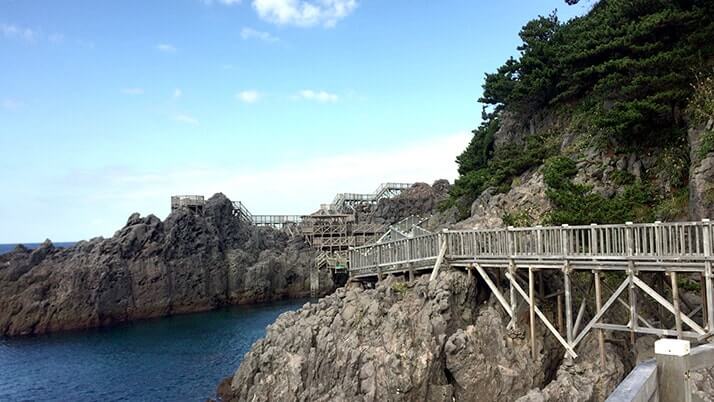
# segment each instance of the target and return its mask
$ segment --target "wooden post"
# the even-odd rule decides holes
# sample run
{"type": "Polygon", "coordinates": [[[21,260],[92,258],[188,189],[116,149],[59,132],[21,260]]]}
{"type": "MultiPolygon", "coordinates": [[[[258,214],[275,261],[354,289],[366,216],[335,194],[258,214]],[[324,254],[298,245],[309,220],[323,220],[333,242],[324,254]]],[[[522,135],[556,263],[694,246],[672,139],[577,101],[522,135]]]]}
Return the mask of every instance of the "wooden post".
{"type": "Polygon", "coordinates": [[[700,290],[701,302],[702,322],[705,328],[709,331],[711,327],[709,325],[708,320],[706,286],[705,287],[706,281],[706,277],[705,273],[700,273],[700,290]]]}
{"type": "Polygon", "coordinates": [[[571,292],[571,285],[569,273],[570,267],[566,264],[563,269],[564,279],[565,304],[566,336],[568,343],[572,345],[573,337],[572,305],[571,292]]]}
{"type": "Polygon", "coordinates": [[[591,223],[590,236],[590,255],[593,256],[598,254],[598,248],[597,233],[596,229],[597,225],[595,223],[591,223]]]}
{"type": "Polygon", "coordinates": [[[563,224],[561,232],[561,245],[564,262],[563,270],[564,280],[565,306],[565,314],[566,336],[567,342],[572,348],[573,336],[572,304],[571,286],[569,273],[570,269],[567,257],[569,252],[568,239],[567,224],[563,224]]]}
{"type": "Polygon", "coordinates": [[[409,281],[409,282],[413,282],[415,279],[414,265],[413,263],[409,263],[408,267],[409,281]]]}
{"type": "MultiPolygon", "coordinates": [[[[510,328],[516,328],[517,324],[516,321],[517,301],[516,294],[516,290],[513,285],[513,282],[515,279],[509,280],[510,300],[510,307],[514,314],[511,318],[509,325],[510,328]]],[[[516,277],[516,270],[515,265],[512,260],[509,263],[508,273],[514,278],[516,277]]]]}
{"type": "Polygon", "coordinates": [[[714,287],[712,269],[712,241],[711,237],[712,233],[712,226],[709,219],[703,219],[703,238],[704,254],[706,258],[705,264],[704,281],[702,288],[702,292],[706,293],[706,305],[707,328],[710,334],[714,329],[714,287]]]}
{"type": "Polygon", "coordinates": [[[633,279],[635,274],[632,259],[634,252],[633,233],[632,222],[626,222],[625,235],[626,245],[626,249],[628,260],[628,267],[629,289],[628,289],[630,308],[630,340],[633,346],[635,342],[635,333],[637,329],[637,309],[636,286],[633,279]]]}
{"type": "Polygon", "coordinates": [[[533,268],[529,266],[529,305],[530,333],[530,337],[532,357],[533,361],[536,361],[536,353],[535,330],[535,307],[534,284],[534,277],[533,268]]]}
{"type": "Polygon", "coordinates": [[[675,326],[678,336],[677,334],[678,339],[682,339],[682,321],[680,313],[679,303],[679,299],[677,279],[677,273],[673,271],[674,272],[670,272],[670,276],[672,289],[673,306],[675,317],[675,326]]]}
{"type": "MultiPolygon", "coordinates": [[[[602,296],[600,280],[600,273],[597,269],[593,271],[594,277],[595,290],[596,302],[596,313],[600,313],[602,306],[602,296]]],[[[600,359],[601,368],[605,368],[605,353],[604,336],[604,332],[602,329],[598,329],[598,340],[600,359]]]]}
{"type": "Polygon", "coordinates": [[[557,297],[557,319],[558,331],[563,334],[563,298],[562,294],[558,294],[557,297]]]}

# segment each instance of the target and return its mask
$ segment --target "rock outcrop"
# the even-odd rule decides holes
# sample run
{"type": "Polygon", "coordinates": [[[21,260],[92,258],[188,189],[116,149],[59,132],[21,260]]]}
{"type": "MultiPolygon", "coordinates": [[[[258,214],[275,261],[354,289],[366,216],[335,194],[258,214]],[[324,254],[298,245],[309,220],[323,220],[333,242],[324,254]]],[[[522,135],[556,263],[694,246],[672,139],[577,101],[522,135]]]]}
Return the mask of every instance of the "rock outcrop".
{"type": "Polygon", "coordinates": [[[424,183],[416,183],[410,188],[405,190],[400,194],[392,198],[384,199],[380,200],[370,213],[370,221],[375,223],[384,224],[393,224],[406,217],[413,215],[426,217],[435,213],[440,202],[447,198],[450,185],[447,180],[438,180],[431,185],[424,183]]]}
{"type": "MultiPolygon", "coordinates": [[[[102,326],[136,319],[207,310],[230,304],[267,301],[287,297],[309,296],[309,270],[313,264],[314,253],[300,238],[293,238],[274,230],[246,225],[233,216],[232,204],[224,195],[218,194],[209,199],[203,216],[184,210],[175,211],[163,221],[152,215],[143,218],[134,213],[128,220],[126,226],[109,239],[98,238],[80,242],[68,249],[55,248],[49,240],[35,251],[20,247],[11,252],[0,256],[0,335],[38,334],[46,332],[102,326]]],[[[332,280],[325,274],[320,280],[325,290],[331,290],[332,280]]]]}
{"type": "MultiPolygon", "coordinates": [[[[358,284],[343,288],[315,303],[305,305],[301,310],[283,314],[268,328],[266,337],[255,343],[235,374],[219,386],[219,399],[226,401],[422,401],[496,401],[513,400],[544,387],[552,380],[564,353],[540,327],[536,336],[537,359],[533,360],[527,335],[527,312],[522,309],[517,316],[520,330],[508,330],[508,316],[470,276],[460,271],[444,271],[434,282],[424,275],[410,284],[390,277],[373,289],[364,289],[358,284]]],[[[608,371],[597,374],[602,377],[622,377],[622,363],[613,362],[608,371]]],[[[599,371],[599,365],[590,364],[585,371],[599,371]]],[[[573,375],[579,381],[585,381],[577,371],[573,375]]],[[[599,394],[601,387],[596,384],[591,387],[599,394]]]]}
{"type": "Polygon", "coordinates": [[[714,130],[714,120],[709,120],[705,126],[698,128],[690,128],[689,133],[690,157],[691,163],[690,167],[689,194],[689,209],[690,219],[697,220],[704,218],[714,217],[714,152],[703,153],[704,139],[705,135],[713,136],[714,130]]]}

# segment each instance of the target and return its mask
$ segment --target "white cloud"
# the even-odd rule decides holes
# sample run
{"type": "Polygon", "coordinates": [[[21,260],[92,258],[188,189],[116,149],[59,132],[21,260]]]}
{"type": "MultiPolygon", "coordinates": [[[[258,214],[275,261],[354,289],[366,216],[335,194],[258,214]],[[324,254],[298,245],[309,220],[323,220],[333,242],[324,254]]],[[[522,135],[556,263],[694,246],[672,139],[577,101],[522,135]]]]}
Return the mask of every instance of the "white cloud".
{"type": "Polygon", "coordinates": [[[0,102],[0,107],[5,110],[10,111],[15,111],[19,109],[23,106],[23,103],[18,100],[9,98],[5,98],[7,99],[2,99],[0,102]]]}
{"type": "Polygon", "coordinates": [[[300,99],[322,103],[330,103],[337,102],[339,98],[338,95],[324,91],[303,90],[298,93],[297,98],[300,99]]]}
{"type": "Polygon", "coordinates": [[[229,6],[240,4],[242,0],[201,0],[204,4],[209,5],[216,3],[229,6]]]}
{"type": "Polygon", "coordinates": [[[35,31],[28,28],[24,28],[11,24],[0,23],[0,34],[4,37],[10,39],[20,39],[29,42],[35,42],[38,38],[39,34],[35,31]]]}
{"type": "Polygon", "coordinates": [[[145,92],[143,88],[135,87],[128,87],[130,88],[125,88],[121,89],[121,93],[127,95],[143,95],[144,93],[145,92]]]}
{"type": "Polygon", "coordinates": [[[279,38],[273,35],[268,32],[259,31],[248,27],[244,27],[241,31],[241,36],[243,40],[255,39],[260,40],[266,42],[275,42],[279,41],[279,38]]]}
{"type": "Polygon", "coordinates": [[[157,45],[156,44],[156,49],[162,52],[167,53],[175,53],[177,50],[177,48],[170,44],[162,43],[157,45]]]}
{"type": "Polygon", "coordinates": [[[252,4],[260,18],[269,22],[280,25],[290,25],[302,27],[309,27],[318,25],[322,25],[326,27],[331,27],[335,26],[337,22],[350,14],[357,8],[358,0],[253,0],[252,4]]]}
{"type": "Polygon", "coordinates": [[[181,89],[180,88],[176,88],[175,90],[174,88],[173,97],[176,99],[178,99],[182,97],[183,93],[181,89]]]}
{"type": "Polygon", "coordinates": [[[242,102],[247,103],[254,103],[258,101],[262,96],[258,91],[252,90],[246,90],[240,92],[236,94],[236,98],[242,102]]]}
{"type": "Polygon", "coordinates": [[[174,115],[172,119],[177,122],[190,125],[198,125],[199,121],[195,118],[189,115],[185,114],[176,114],[178,115],[174,115]]]}

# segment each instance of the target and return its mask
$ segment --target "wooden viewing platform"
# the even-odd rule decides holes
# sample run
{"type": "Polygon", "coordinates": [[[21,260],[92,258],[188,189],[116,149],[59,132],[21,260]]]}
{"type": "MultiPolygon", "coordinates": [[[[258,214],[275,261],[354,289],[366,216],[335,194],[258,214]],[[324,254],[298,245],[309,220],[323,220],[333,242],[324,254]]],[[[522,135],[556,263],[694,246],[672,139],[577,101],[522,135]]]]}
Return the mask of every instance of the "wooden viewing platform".
{"type": "Polygon", "coordinates": [[[534,357],[536,352],[534,333],[536,315],[573,358],[577,356],[575,348],[592,329],[598,330],[601,358],[604,363],[604,331],[629,331],[634,342],[635,333],[684,338],[702,341],[710,337],[714,328],[714,300],[712,270],[714,250],[712,243],[713,227],[709,219],[700,222],[571,226],[488,229],[484,230],[446,230],[440,233],[353,248],[349,252],[349,275],[352,280],[380,280],[384,274],[408,273],[411,279],[417,271],[431,271],[431,280],[436,277],[442,264],[465,269],[483,280],[512,319],[510,325],[515,325],[514,315],[520,298],[529,306],[531,339],[534,357]],[[678,275],[696,275],[701,284],[702,307],[685,314],[680,307],[678,275]],[[652,324],[637,312],[645,300],[651,300],[674,315],[674,327],[652,324]],[[543,272],[559,273],[562,277],[562,288],[550,295],[543,294],[543,272]],[[629,320],[626,324],[605,321],[606,313],[617,305],[626,307],[629,320]],[[557,298],[558,313],[551,319],[536,304],[552,297],[557,298]],[[654,290],[648,283],[658,279],[662,285],[669,283],[672,297],[668,298],[654,290]],[[580,281],[587,272],[591,289],[581,288],[574,284],[572,277],[577,274],[580,281]],[[595,306],[590,322],[584,322],[587,305],[595,306]],[[573,304],[576,293],[580,295],[581,303],[574,316],[573,304]],[[565,308],[565,327],[562,323],[562,304],[565,308]],[[700,323],[692,318],[701,312],[700,323]],[[502,284],[507,285],[508,293],[504,295],[502,284]],[[609,293],[609,297],[603,301],[603,293],[609,293]],[[617,286],[607,287],[614,282],[617,286]],[[536,281],[539,291],[536,295],[536,281]]]}

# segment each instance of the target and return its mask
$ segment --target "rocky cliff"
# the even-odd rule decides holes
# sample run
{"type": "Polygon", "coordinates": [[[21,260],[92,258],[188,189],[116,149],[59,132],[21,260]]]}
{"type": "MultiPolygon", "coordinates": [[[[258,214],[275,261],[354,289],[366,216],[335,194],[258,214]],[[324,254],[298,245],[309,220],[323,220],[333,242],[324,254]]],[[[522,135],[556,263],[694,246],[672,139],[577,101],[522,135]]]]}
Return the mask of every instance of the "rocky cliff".
{"type": "Polygon", "coordinates": [[[445,271],[433,282],[425,275],[410,283],[394,278],[387,279],[374,289],[364,289],[359,285],[340,289],[315,304],[306,304],[301,310],[284,314],[268,328],[266,337],[256,342],[235,374],[219,386],[219,399],[226,401],[484,401],[515,400],[520,397],[525,401],[597,400],[612,390],[625,373],[628,355],[609,342],[607,366],[601,369],[591,341],[585,342],[579,364],[573,365],[563,361],[563,351],[539,325],[537,336],[537,359],[531,359],[527,329],[527,311],[521,310],[516,330],[507,330],[508,317],[471,276],[459,271],[445,271]]]}
{"type": "MultiPolygon", "coordinates": [[[[203,216],[183,209],[175,211],[163,221],[152,215],[143,218],[136,214],[132,215],[125,226],[109,239],[98,238],[80,242],[68,249],[55,248],[49,240],[39,248],[31,251],[20,246],[11,253],[0,255],[0,335],[40,334],[46,332],[102,326],[136,319],[207,310],[230,304],[259,302],[288,297],[309,296],[309,270],[314,264],[314,252],[299,238],[291,238],[278,231],[246,225],[234,217],[231,201],[220,193],[208,200],[203,216]]],[[[320,281],[324,291],[332,289],[331,278],[324,274],[320,281]]]]}

